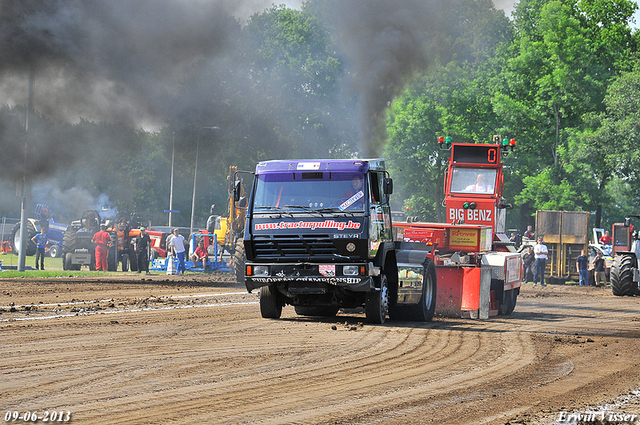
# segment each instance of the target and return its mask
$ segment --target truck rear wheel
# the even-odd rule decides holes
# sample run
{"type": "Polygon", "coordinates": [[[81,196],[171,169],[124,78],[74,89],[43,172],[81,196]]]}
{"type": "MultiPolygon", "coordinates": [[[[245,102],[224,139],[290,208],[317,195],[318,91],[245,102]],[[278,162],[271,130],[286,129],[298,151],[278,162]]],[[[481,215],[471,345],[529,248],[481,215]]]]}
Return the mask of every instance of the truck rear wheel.
{"type": "Polygon", "coordinates": [[[282,305],[278,298],[278,293],[277,289],[275,285],[271,285],[267,286],[260,287],[260,309],[262,317],[265,318],[280,319],[282,310],[282,305]]]}
{"type": "Polygon", "coordinates": [[[385,321],[389,306],[389,300],[388,281],[386,275],[383,274],[379,276],[380,282],[380,286],[379,290],[371,291],[366,294],[365,305],[365,314],[367,322],[377,324],[381,324],[385,321]]]}
{"type": "Polygon", "coordinates": [[[610,280],[613,295],[620,296],[630,296],[634,295],[636,288],[635,284],[633,281],[633,268],[635,265],[635,255],[616,255],[610,270],[610,280]]]}
{"type": "Polygon", "coordinates": [[[432,320],[435,311],[437,290],[437,278],[435,265],[431,259],[427,258],[425,263],[422,292],[422,296],[418,305],[414,307],[409,320],[422,321],[427,322],[432,320]]]}
{"type": "Polygon", "coordinates": [[[431,259],[427,258],[424,264],[422,287],[422,294],[418,303],[411,305],[390,305],[389,310],[389,317],[394,320],[419,321],[427,322],[432,320],[435,312],[437,292],[437,277],[435,265],[431,259]]]}

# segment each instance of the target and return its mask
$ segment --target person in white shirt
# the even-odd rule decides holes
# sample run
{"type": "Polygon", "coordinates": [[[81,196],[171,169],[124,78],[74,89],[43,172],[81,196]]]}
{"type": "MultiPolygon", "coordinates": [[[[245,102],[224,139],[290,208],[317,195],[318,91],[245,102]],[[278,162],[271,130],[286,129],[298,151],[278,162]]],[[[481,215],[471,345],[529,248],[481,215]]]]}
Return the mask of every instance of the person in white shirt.
{"type": "Polygon", "coordinates": [[[184,273],[185,269],[185,257],[184,236],[180,235],[178,229],[173,229],[173,237],[170,242],[171,249],[172,255],[177,257],[179,263],[177,269],[177,273],[184,273]]]}
{"type": "Polygon", "coordinates": [[[537,240],[537,244],[534,246],[535,264],[534,287],[539,280],[541,285],[542,286],[546,286],[544,282],[544,274],[546,267],[546,261],[548,254],[548,250],[546,246],[542,242],[543,238],[538,236],[537,240]]]}
{"type": "Polygon", "coordinates": [[[478,192],[493,193],[493,187],[486,182],[486,177],[483,173],[479,173],[474,184],[467,186],[464,191],[467,192],[478,192]]]}

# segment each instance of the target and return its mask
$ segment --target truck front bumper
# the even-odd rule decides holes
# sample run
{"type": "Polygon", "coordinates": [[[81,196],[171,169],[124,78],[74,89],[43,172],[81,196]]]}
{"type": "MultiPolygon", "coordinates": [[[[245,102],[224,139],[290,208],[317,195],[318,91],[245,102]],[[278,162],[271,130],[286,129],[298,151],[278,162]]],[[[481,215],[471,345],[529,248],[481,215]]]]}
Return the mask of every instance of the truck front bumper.
{"type": "Polygon", "coordinates": [[[274,264],[246,263],[245,283],[248,291],[273,284],[287,284],[294,291],[302,291],[299,293],[313,293],[313,291],[322,291],[323,286],[327,288],[333,286],[340,287],[355,292],[369,292],[375,288],[373,277],[379,274],[379,268],[375,267],[370,263],[348,264],[311,264],[307,263],[287,264],[274,264]],[[345,274],[346,270],[352,269],[357,267],[358,273],[345,274]]]}

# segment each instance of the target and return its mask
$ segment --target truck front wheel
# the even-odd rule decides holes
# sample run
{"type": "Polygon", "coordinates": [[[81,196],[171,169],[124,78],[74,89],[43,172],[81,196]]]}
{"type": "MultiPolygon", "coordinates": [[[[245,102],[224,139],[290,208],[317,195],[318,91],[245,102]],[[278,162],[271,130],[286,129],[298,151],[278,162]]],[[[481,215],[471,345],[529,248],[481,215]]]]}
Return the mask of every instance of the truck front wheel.
{"type": "Polygon", "coordinates": [[[365,314],[367,322],[371,323],[380,324],[384,323],[389,307],[389,300],[388,281],[386,276],[383,273],[380,277],[380,286],[379,290],[371,291],[367,293],[365,301],[365,314]]]}
{"type": "Polygon", "coordinates": [[[262,317],[265,318],[280,319],[282,310],[282,305],[278,298],[278,293],[277,289],[275,285],[271,285],[267,286],[260,287],[260,309],[262,317]]]}
{"type": "Polygon", "coordinates": [[[238,239],[234,247],[234,250],[232,264],[234,274],[236,278],[237,283],[243,285],[245,284],[245,269],[246,257],[244,244],[243,239],[238,239]]]}

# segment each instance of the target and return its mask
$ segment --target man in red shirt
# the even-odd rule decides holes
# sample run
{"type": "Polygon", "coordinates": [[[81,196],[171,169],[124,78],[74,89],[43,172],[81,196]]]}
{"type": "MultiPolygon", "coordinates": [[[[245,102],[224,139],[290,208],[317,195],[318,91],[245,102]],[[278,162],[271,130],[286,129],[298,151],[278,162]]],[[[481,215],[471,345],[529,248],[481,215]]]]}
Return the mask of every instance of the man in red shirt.
{"type": "Polygon", "coordinates": [[[609,234],[609,231],[605,231],[605,234],[600,238],[599,242],[604,245],[611,245],[612,243],[612,238],[609,234]]]}
{"type": "Polygon", "coordinates": [[[105,231],[106,227],[103,223],[100,227],[100,231],[94,234],[92,241],[96,244],[95,252],[96,266],[96,270],[108,271],[107,261],[108,253],[108,248],[111,243],[111,238],[109,234],[105,231]]]}
{"type": "Polygon", "coordinates": [[[191,259],[195,266],[196,262],[201,260],[203,264],[203,268],[206,268],[206,264],[208,259],[208,253],[204,246],[204,242],[200,241],[197,248],[191,256],[191,259]]]}

